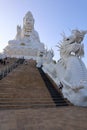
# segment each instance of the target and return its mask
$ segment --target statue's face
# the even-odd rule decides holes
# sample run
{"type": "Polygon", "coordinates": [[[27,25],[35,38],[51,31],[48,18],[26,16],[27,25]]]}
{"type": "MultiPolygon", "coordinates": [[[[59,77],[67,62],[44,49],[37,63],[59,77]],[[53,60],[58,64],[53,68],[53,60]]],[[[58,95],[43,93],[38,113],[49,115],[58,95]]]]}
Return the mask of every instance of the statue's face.
{"type": "Polygon", "coordinates": [[[24,20],[25,24],[24,22],[26,28],[28,29],[32,29],[34,26],[34,21],[32,17],[26,17],[25,22],[24,20]]]}
{"type": "Polygon", "coordinates": [[[28,15],[26,16],[25,17],[23,23],[24,24],[23,28],[24,32],[24,35],[29,36],[31,33],[34,27],[34,20],[32,16],[28,15]]]}

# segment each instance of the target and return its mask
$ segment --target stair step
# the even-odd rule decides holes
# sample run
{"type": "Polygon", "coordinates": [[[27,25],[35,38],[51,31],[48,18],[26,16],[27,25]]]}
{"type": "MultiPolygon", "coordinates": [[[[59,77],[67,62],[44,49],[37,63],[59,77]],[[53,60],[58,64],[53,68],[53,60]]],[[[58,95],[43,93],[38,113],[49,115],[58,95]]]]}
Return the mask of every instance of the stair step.
{"type": "Polygon", "coordinates": [[[5,108],[3,109],[7,108],[5,109],[9,108],[7,109],[12,108],[10,109],[14,108],[12,109],[17,108],[51,108],[55,107],[53,108],[63,106],[69,106],[66,104],[55,104],[57,105],[53,104],[28,104],[30,103],[26,104],[11,104],[7,103],[9,104],[0,104],[0,109],[5,108]]]}
{"type": "MultiPolygon", "coordinates": [[[[21,101],[23,100],[2,100],[1,99],[0,104],[3,103],[17,103],[15,102],[20,103],[24,103],[22,102],[29,103],[27,102],[31,103],[35,103],[33,102],[38,103],[45,103],[43,102],[48,103],[53,103],[53,101],[47,100],[48,101],[44,100],[45,101],[41,100],[38,100],[34,101],[36,100],[31,101],[25,100],[21,101]]],[[[58,100],[54,102],[58,103],[65,103],[65,101],[63,100],[58,100]]]]}

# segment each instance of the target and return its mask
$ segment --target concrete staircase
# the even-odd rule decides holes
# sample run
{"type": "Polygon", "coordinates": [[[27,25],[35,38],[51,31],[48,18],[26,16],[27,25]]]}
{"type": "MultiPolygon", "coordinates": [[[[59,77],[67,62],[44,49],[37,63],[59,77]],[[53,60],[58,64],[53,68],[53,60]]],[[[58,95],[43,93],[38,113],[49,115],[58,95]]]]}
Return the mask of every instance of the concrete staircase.
{"type": "Polygon", "coordinates": [[[11,109],[26,108],[30,108],[51,107],[67,106],[68,104],[61,94],[61,92],[60,94],[56,88],[55,90],[55,88],[50,80],[46,75],[40,68],[39,71],[36,67],[36,65],[35,61],[31,60],[29,60],[27,65],[25,64],[21,64],[6,76],[6,77],[1,80],[0,81],[0,109],[11,109]]]}

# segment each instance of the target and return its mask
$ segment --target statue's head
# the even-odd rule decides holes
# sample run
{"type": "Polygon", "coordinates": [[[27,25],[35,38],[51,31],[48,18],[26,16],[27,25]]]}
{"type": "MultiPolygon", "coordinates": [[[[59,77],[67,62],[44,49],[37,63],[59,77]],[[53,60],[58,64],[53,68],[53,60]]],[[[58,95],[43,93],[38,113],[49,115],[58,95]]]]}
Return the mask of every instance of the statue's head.
{"type": "Polygon", "coordinates": [[[60,54],[61,58],[63,56],[69,56],[73,54],[73,55],[78,56],[83,56],[84,54],[84,48],[83,44],[80,43],[82,42],[84,37],[87,32],[87,31],[72,30],[71,33],[72,34],[68,37],[64,35],[66,34],[63,34],[63,39],[60,44],[59,42],[60,45],[59,47],[60,49],[60,54]]]}
{"type": "Polygon", "coordinates": [[[30,35],[30,33],[34,28],[34,19],[32,14],[29,10],[29,13],[28,11],[23,19],[23,25],[24,35],[30,35]]]}

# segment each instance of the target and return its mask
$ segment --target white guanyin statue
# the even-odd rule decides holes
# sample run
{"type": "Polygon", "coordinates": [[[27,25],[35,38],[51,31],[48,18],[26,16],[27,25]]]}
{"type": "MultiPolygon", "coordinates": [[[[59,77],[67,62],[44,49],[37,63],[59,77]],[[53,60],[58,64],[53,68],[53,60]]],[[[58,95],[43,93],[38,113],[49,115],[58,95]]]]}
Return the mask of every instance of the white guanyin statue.
{"type": "MultiPolygon", "coordinates": [[[[62,84],[63,85],[62,92],[65,98],[66,98],[73,104],[79,106],[87,106],[87,69],[81,58],[84,56],[84,44],[83,46],[82,42],[87,31],[81,31],[76,29],[71,31],[71,36],[67,37],[63,34],[63,40],[59,43],[58,48],[59,46],[60,56],[60,60],[50,68],[49,66],[51,66],[48,64],[47,70],[45,69],[46,71],[46,73],[48,73],[58,86],[62,84]]],[[[47,66],[43,66],[43,71],[44,69],[44,68],[47,66]]]]}
{"type": "Polygon", "coordinates": [[[37,52],[39,51],[43,51],[44,49],[44,44],[40,42],[39,36],[37,32],[36,30],[35,32],[34,25],[34,21],[35,21],[31,12],[30,11],[26,13],[23,19],[23,28],[20,27],[22,26],[17,25],[17,33],[14,39],[15,40],[11,40],[8,42],[8,46],[4,49],[4,52],[7,56],[12,57],[24,57],[29,59],[30,58],[36,59],[34,58],[37,56],[37,52]]]}

